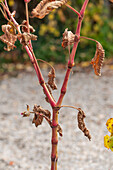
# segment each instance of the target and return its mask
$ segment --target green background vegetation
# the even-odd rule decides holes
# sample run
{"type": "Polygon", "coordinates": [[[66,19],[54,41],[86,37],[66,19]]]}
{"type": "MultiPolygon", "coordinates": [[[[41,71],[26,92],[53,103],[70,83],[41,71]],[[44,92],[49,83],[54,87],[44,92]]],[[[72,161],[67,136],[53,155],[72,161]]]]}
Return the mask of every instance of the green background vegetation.
{"type": "MultiPolygon", "coordinates": [[[[30,24],[33,25],[36,31],[35,34],[39,35],[38,36],[38,40],[35,42],[33,42],[34,50],[37,57],[43,59],[47,61],[51,61],[57,63],[65,63],[67,60],[69,54],[67,49],[63,49],[61,45],[62,41],[62,35],[65,29],[66,28],[67,28],[74,33],[75,33],[76,28],[78,19],[76,14],[64,5],[63,7],[53,11],[43,19],[41,20],[37,18],[31,19],[30,20],[30,24]]],[[[111,3],[107,0],[90,0],[90,1],[87,8],[82,26],[81,32],[81,36],[89,37],[95,39],[101,43],[102,44],[106,54],[106,58],[112,57],[113,55],[113,7],[111,3]]],[[[19,41],[16,45],[17,45],[17,49],[14,51],[7,53],[6,51],[4,54],[4,48],[3,50],[4,45],[1,41],[0,43],[0,52],[1,56],[0,59],[0,63],[17,62],[26,62],[29,60],[24,50],[21,49],[21,45],[19,45],[19,41]]],[[[96,45],[94,42],[88,40],[82,39],[78,46],[76,58],[75,57],[76,62],[91,60],[95,53],[96,45]]],[[[23,19],[25,19],[24,3],[23,0],[9,0],[8,2],[12,11],[15,10],[17,11],[16,16],[17,22],[21,23],[23,19]]],[[[69,2],[72,7],[79,11],[84,1],[85,0],[70,0],[69,2]]],[[[32,0],[29,4],[29,13],[36,5],[36,4],[40,2],[40,0],[32,0]]],[[[0,25],[7,23],[3,18],[1,14],[0,15],[1,23],[0,25]]],[[[3,34],[0,28],[0,35],[2,35],[3,34]]]]}

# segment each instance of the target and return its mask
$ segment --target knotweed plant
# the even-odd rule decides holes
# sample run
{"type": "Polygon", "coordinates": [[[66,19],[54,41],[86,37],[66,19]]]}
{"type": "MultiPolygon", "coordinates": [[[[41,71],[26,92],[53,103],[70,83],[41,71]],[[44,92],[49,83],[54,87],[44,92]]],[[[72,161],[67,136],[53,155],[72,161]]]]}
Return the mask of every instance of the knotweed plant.
{"type": "Polygon", "coordinates": [[[0,9],[3,15],[7,22],[5,25],[2,25],[2,30],[4,34],[0,36],[1,41],[7,45],[3,49],[9,51],[16,48],[15,43],[17,40],[23,45],[21,47],[25,49],[36,72],[38,79],[39,83],[42,87],[45,95],[45,100],[49,103],[51,107],[51,111],[44,109],[42,106],[35,104],[33,110],[30,110],[29,105],[27,105],[27,111],[22,112],[23,117],[27,117],[34,113],[34,117],[32,121],[35,125],[37,127],[43,123],[41,122],[45,119],[48,123],[51,129],[52,133],[52,137],[51,141],[52,145],[51,158],[51,170],[57,170],[57,166],[58,154],[57,150],[58,138],[58,132],[61,137],[62,135],[62,130],[58,120],[58,116],[62,107],[70,107],[78,110],[78,117],[77,115],[78,123],[79,128],[89,140],[91,140],[91,136],[88,129],[87,129],[84,121],[85,115],[82,109],[72,106],[62,105],[62,102],[66,93],[69,77],[73,67],[75,65],[74,60],[78,45],[79,41],[80,43],[82,39],[90,40],[96,42],[96,52],[94,57],[91,62],[93,66],[95,74],[99,76],[101,75],[101,69],[105,53],[101,44],[97,41],[93,39],[81,36],[80,35],[80,31],[86,8],[88,4],[89,0],[85,0],[81,8],[80,12],[77,11],[68,4],[67,0],[42,0],[32,11],[30,15],[31,18],[43,19],[47,15],[53,10],[62,7],[62,5],[65,5],[78,15],[78,22],[77,27],[74,34],[66,28],[63,34],[62,42],[62,46],[64,49],[68,46],[69,54],[66,73],[64,78],[59,97],[57,102],[52,94],[52,90],[57,90],[57,86],[55,82],[55,69],[48,63],[50,66],[50,71],[48,74],[48,82],[45,82],[38,63],[40,59],[36,59],[35,55],[33,51],[32,40],[36,41],[38,36],[34,35],[35,29],[29,24],[28,7],[28,3],[33,3],[28,0],[24,0],[25,4],[26,18],[22,23],[17,23],[15,16],[16,11],[10,12],[7,2],[7,0],[0,0],[0,9]],[[70,50],[70,46],[72,46],[72,50],[70,50]]]}

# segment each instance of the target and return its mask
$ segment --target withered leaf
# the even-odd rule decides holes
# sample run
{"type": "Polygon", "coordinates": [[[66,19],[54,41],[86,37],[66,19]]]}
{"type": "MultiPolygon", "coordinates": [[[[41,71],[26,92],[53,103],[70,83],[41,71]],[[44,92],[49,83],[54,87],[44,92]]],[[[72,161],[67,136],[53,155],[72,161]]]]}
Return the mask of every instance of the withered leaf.
{"type": "Polygon", "coordinates": [[[63,136],[62,131],[62,129],[60,125],[58,123],[57,130],[57,131],[61,137],[63,136]]]}
{"type": "Polygon", "coordinates": [[[50,111],[48,110],[43,109],[40,105],[36,105],[35,103],[33,110],[35,113],[37,113],[35,112],[41,113],[50,119],[51,115],[50,111]]]}
{"type": "Polygon", "coordinates": [[[34,117],[32,123],[34,123],[36,127],[42,124],[43,119],[43,115],[39,115],[41,114],[37,112],[34,114],[34,117]]]}
{"type": "Polygon", "coordinates": [[[52,123],[50,119],[51,115],[50,111],[44,109],[40,106],[35,104],[33,109],[34,115],[34,117],[32,123],[35,123],[36,128],[37,126],[42,124],[43,118],[45,118],[47,122],[48,122],[51,127],[52,125],[52,123]]]}
{"type": "Polygon", "coordinates": [[[43,18],[48,14],[54,9],[58,9],[56,8],[60,7],[68,1],[66,0],[42,0],[31,13],[33,18],[36,17],[42,19],[43,18]]]}
{"type": "MultiPolygon", "coordinates": [[[[22,25],[22,32],[28,32],[27,21],[25,20],[24,19],[21,25],[22,25]]],[[[29,24],[29,29],[31,33],[35,32],[35,29],[30,25],[29,24]]]]}
{"type": "Polygon", "coordinates": [[[88,129],[87,130],[84,120],[85,116],[86,118],[85,113],[80,109],[82,108],[77,109],[79,110],[78,115],[78,125],[79,129],[83,132],[86,137],[88,137],[89,140],[91,140],[91,136],[88,129]]]}
{"type": "Polygon", "coordinates": [[[68,28],[66,28],[64,34],[63,32],[63,36],[62,47],[65,48],[68,46],[73,44],[75,39],[75,34],[74,34],[70,31],[68,31],[68,28]]]}
{"type": "Polygon", "coordinates": [[[37,36],[33,34],[25,32],[22,34],[18,34],[18,38],[20,41],[20,42],[23,46],[28,45],[29,41],[32,40],[37,40],[37,36]]]}
{"type": "Polygon", "coordinates": [[[91,62],[92,66],[93,64],[94,71],[97,76],[101,76],[101,70],[103,63],[104,58],[105,56],[105,52],[102,46],[99,42],[96,42],[96,50],[95,55],[91,62]]]}
{"type": "Polygon", "coordinates": [[[55,83],[55,72],[54,68],[51,68],[51,70],[48,75],[48,83],[52,89],[52,90],[56,90],[57,89],[57,85],[55,83]]]}
{"type": "Polygon", "coordinates": [[[17,37],[14,33],[13,31],[12,33],[12,26],[7,24],[8,25],[2,25],[2,30],[4,33],[1,37],[0,35],[0,40],[6,44],[7,44],[7,47],[4,47],[4,50],[9,51],[14,48],[16,48],[16,46],[14,45],[17,39],[17,37]]]}

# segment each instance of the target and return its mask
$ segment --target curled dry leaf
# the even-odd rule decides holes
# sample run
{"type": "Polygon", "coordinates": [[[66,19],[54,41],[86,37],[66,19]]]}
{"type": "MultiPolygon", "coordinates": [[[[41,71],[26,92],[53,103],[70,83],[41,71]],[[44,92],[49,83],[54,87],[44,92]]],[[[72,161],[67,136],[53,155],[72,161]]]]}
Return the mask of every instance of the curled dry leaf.
{"type": "MultiPolygon", "coordinates": [[[[53,98],[52,92],[48,84],[46,83],[47,88],[49,92],[51,95],[51,96],[55,102],[54,96],[53,98]]],[[[49,104],[49,100],[47,96],[45,98],[45,99],[49,104]]],[[[46,96],[46,93],[45,93],[44,89],[43,91],[46,96]]]]}
{"type": "Polygon", "coordinates": [[[36,112],[34,115],[34,117],[32,123],[34,123],[36,127],[42,124],[43,119],[43,115],[39,114],[41,113],[36,112]]]}
{"type": "Polygon", "coordinates": [[[57,89],[57,85],[55,83],[55,69],[53,68],[51,68],[51,70],[48,75],[48,83],[52,89],[52,90],[56,90],[57,89]]]}
{"type": "Polygon", "coordinates": [[[35,103],[33,110],[33,112],[36,112],[34,113],[38,112],[43,114],[50,119],[51,115],[50,111],[48,110],[43,109],[39,104],[38,107],[35,103]]]}
{"type": "MultiPolygon", "coordinates": [[[[21,25],[22,27],[22,32],[28,32],[27,22],[28,21],[24,20],[21,25]]],[[[35,29],[30,25],[29,24],[29,29],[31,33],[35,32],[35,29]]]]}
{"type": "Polygon", "coordinates": [[[17,37],[16,32],[15,32],[13,27],[11,27],[13,26],[8,24],[6,25],[2,25],[2,30],[4,33],[1,37],[0,35],[0,40],[6,44],[7,44],[7,47],[4,47],[4,50],[9,51],[14,48],[16,48],[16,46],[14,45],[17,39],[17,37]]]}
{"type": "Polygon", "coordinates": [[[66,28],[64,34],[63,32],[63,36],[62,47],[65,48],[68,46],[73,44],[75,39],[75,34],[74,34],[70,31],[68,31],[68,28],[66,28]]]}
{"type": "Polygon", "coordinates": [[[32,123],[34,123],[36,127],[42,124],[43,118],[45,118],[51,127],[52,124],[50,118],[51,117],[51,113],[49,111],[44,109],[40,106],[38,106],[35,104],[33,109],[34,115],[34,117],[32,123]]]}
{"type": "Polygon", "coordinates": [[[99,42],[96,42],[96,52],[94,57],[91,62],[92,66],[93,64],[94,71],[97,76],[101,76],[101,70],[103,63],[103,61],[105,56],[105,52],[102,46],[99,42]]]}
{"type": "Polygon", "coordinates": [[[25,32],[22,34],[18,34],[18,38],[20,41],[20,42],[23,46],[28,45],[29,41],[32,40],[37,40],[37,36],[33,34],[25,32]]]}
{"type": "Polygon", "coordinates": [[[48,14],[54,9],[58,9],[56,8],[60,7],[68,1],[66,0],[42,0],[31,13],[32,14],[32,18],[36,17],[42,19],[43,18],[48,14]]]}
{"type": "Polygon", "coordinates": [[[79,110],[78,115],[78,125],[79,129],[83,132],[86,137],[88,137],[89,140],[91,140],[91,136],[88,129],[87,130],[84,120],[85,116],[86,118],[85,113],[80,109],[82,108],[77,109],[79,110]]]}
{"type": "Polygon", "coordinates": [[[57,131],[61,137],[63,136],[62,131],[62,129],[58,123],[57,130],[57,131]]]}

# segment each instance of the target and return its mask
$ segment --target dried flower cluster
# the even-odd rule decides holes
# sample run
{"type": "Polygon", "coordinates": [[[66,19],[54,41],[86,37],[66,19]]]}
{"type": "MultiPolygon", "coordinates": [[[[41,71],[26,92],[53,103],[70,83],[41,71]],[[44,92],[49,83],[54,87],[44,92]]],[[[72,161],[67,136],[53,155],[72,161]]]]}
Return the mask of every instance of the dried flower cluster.
{"type": "Polygon", "coordinates": [[[70,31],[68,31],[68,28],[66,28],[64,33],[63,34],[62,47],[65,48],[68,46],[73,44],[75,39],[75,34],[74,34],[70,31]]]}
{"type": "Polygon", "coordinates": [[[12,25],[6,24],[8,25],[2,25],[2,30],[4,33],[4,34],[0,36],[0,40],[6,44],[7,44],[7,47],[4,47],[4,50],[9,51],[13,49],[14,48],[16,48],[16,46],[14,45],[17,39],[16,32],[16,31],[12,25]]]}

